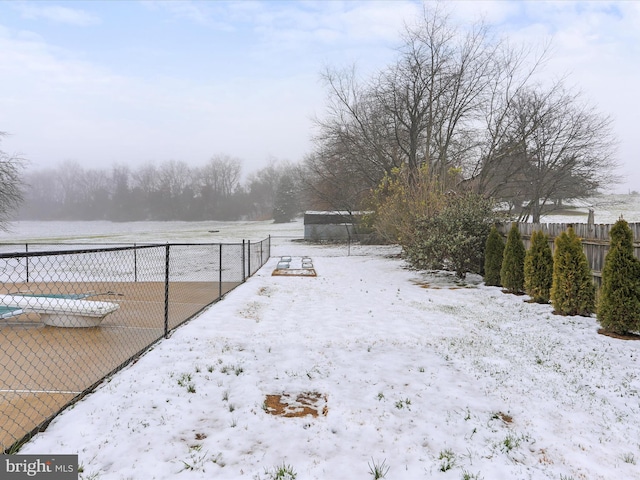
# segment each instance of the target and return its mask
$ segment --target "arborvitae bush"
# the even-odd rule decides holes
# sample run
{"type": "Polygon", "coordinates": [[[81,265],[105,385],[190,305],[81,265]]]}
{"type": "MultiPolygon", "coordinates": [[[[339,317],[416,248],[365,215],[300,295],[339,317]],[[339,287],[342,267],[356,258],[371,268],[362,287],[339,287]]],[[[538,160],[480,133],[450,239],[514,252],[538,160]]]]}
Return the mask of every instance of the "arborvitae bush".
{"type": "Polygon", "coordinates": [[[555,240],[555,245],[551,299],[555,312],[564,315],[577,315],[590,316],[595,310],[595,291],[590,268],[583,250],[581,240],[575,233],[571,226],[566,231],[561,233],[555,240]]]}
{"type": "Polygon", "coordinates": [[[538,303],[548,303],[550,299],[550,291],[552,286],[553,274],[553,255],[549,243],[549,237],[541,231],[534,231],[531,237],[531,244],[530,249],[526,252],[524,266],[525,290],[532,300],[538,303]]]}
{"type": "Polygon", "coordinates": [[[524,261],[526,252],[519,230],[517,223],[513,223],[508,235],[504,250],[503,258],[500,275],[502,286],[508,291],[512,293],[519,293],[523,291],[524,287],[524,261]]]}
{"type": "Polygon", "coordinates": [[[487,286],[501,286],[500,270],[502,265],[503,255],[505,244],[504,240],[494,225],[490,231],[485,247],[484,272],[484,281],[487,286]]]}
{"type": "Polygon", "coordinates": [[[598,320],[604,330],[615,333],[623,334],[640,330],[640,261],[633,255],[633,234],[626,221],[620,219],[612,228],[610,234],[610,248],[605,260],[602,276],[602,286],[599,299],[597,313],[598,320]]]}

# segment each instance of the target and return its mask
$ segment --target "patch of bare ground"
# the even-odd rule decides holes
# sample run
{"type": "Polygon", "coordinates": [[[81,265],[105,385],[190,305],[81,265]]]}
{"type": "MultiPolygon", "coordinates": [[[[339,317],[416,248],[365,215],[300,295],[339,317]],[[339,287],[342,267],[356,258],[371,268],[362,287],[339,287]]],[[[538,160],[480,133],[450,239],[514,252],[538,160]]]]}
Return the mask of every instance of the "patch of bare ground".
{"type": "Polygon", "coordinates": [[[510,415],[500,411],[499,411],[492,414],[492,420],[501,420],[503,423],[508,425],[513,423],[513,417],[510,415]]]}
{"type": "Polygon", "coordinates": [[[432,284],[425,282],[417,281],[412,282],[418,286],[425,289],[429,289],[438,290],[443,289],[454,290],[471,288],[475,288],[475,285],[467,284],[448,285],[442,284],[432,284]]]}
{"type": "Polygon", "coordinates": [[[640,340],[640,335],[634,333],[620,334],[602,329],[598,329],[599,334],[613,338],[624,340],[640,340]]]}
{"type": "Polygon", "coordinates": [[[498,412],[497,415],[503,422],[507,424],[511,424],[513,421],[513,417],[510,415],[502,412],[498,412]]]}
{"type": "Polygon", "coordinates": [[[288,418],[297,417],[303,417],[309,415],[313,417],[326,416],[328,412],[327,397],[318,392],[305,392],[297,394],[286,393],[270,395],[266,395],[264,406],[265,411],[269,414],[288,418]]]}
{"type": "Polygon", "coordinates": [[[517,296],[523,296],[527,294],[525,292],[517,291],[519,292],[514,292],[507,289],[503,289],[500,291],[504,294],[509,294],[517,296]]]}

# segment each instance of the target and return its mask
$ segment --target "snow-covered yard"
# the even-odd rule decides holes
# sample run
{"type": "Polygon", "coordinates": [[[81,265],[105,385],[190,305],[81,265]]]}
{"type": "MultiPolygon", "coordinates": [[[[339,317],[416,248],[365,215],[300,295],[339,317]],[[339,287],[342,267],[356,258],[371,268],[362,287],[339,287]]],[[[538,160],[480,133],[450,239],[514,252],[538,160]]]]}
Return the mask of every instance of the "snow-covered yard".
{"type": "Polygon", "coordinates": [[[320,247],[281,241],[264,269],[230,294],[53,421],[49,428],[24,446],[20,453],[79,454],[83,479],[286,479],[285,471],[297,473],[297,479],[371,479],[386,472],[386,479],[566,479],[640,479],[640,342],[618,340],[599,335],[596,318],[555,316],[550,306],[525,303],[526,298],[503,294],[499,288],[482,286],[481,279],[471,275],[461,287],[447,273],[423,273],[406,269],[402,260],[388,256],[388,248],[370,247],[367,255],[347,256],[344,247],[320,247]],[[308,393],[318,401],[319,416],[287,418],[271,414],[266,398],[284,394],[308,393]],[[311,256],[318,277],[271,276],[280,255],[311,256]]]}

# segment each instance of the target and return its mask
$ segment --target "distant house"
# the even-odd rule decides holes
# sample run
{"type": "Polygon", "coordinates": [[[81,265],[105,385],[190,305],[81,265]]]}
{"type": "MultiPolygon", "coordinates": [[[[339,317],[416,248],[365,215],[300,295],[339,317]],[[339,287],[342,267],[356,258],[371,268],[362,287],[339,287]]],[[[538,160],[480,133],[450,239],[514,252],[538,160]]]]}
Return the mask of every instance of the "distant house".
{"type": "Polygon", "coordinates": [[[304,240],[345,241],[355,237],[357,233],[356,225],[366,212],[328,211],[307,211],[304,215],[304,240]]]}

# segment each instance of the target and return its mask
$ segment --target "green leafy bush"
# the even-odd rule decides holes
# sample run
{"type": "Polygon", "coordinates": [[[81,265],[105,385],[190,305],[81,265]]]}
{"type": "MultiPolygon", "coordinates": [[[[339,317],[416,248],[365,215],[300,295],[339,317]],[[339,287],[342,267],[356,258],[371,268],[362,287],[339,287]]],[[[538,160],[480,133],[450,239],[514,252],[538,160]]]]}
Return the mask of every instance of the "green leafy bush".
{"type": "Polygon", "coordinates": [[[534,231],[531,237],[531,244],[530,249],[526,252],[524,266],[525,291],[536,303],[548,303],[550,299],[550,293],[552,285],[553,275],[553,255],[549,243],[549,237],[540,231],[534,231]]]}
{"type": "Polygon", "coordinates": [[[500,275],[502,285],[509,293],[521,293],[524,289],[524,261],[526,252],[519,230],[517,223],[513,223],[508,235],[504,251],[500,275]]]}
{"type": "Polygon", "coordinates": [[[500,274],[503,258],[503,254],[505,246],[505,241],[494,225],[491,229],[486,242],[485,248],[484,271],[484,281],[487,286],[502,286],[501,281],[500,274]]]}
{"type": "Polygon", "coordinates": [[[619,334],[623,334],[640,330],[640,261],[633,255],[633,234],[626,221],[620,219],[612,228],[610,234],[610,248],[605,260],[602,276],[602,286],[597,311],[597,318],[604,330],[619,334]]]}
{"type": "Polygon", "coordinates": [[[404,246],[405,255],[410,264],[417,268],[445,268],[454,271],[459,278],[465,278],[467,272],[482,273],[484,262],[484,248],[490,231],[490,227],[495,221],[495,214],[493,210],[493,202],[474,193],[467,192],[447,195],[445,207],[430,217],[420,219],[417,223],[413,243],[404,246]]]}
{"type": "Polygon", "coordinates": [[[595,287],[592,280],[591,271],[582,247],[581,239],[575,233],[571,226],[566,231],[561,233],[555,240],[555,245],[551,299],[555,312],[564,315],[577,315],[590,316],[595,310],[595,287]]]}

